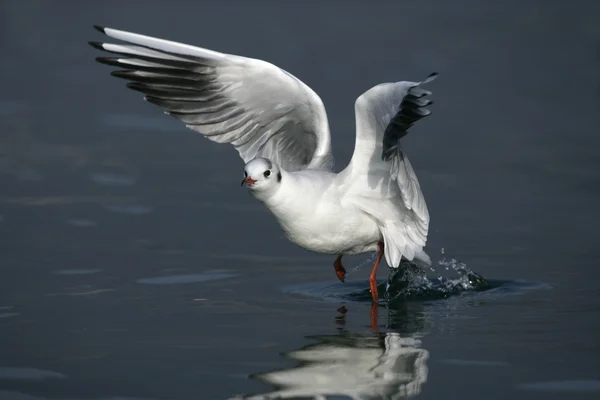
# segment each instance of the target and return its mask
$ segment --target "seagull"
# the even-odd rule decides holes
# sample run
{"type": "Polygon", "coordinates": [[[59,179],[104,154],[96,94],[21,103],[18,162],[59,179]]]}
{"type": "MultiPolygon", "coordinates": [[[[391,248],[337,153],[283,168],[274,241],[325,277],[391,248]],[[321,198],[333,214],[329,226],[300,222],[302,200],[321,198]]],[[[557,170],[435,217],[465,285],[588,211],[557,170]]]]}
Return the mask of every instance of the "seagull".
{"type": "Polygon", "coordinates": [[[274,388],[272,392],[234,397],[229,400],[246,400],[303,399],[325,400],[335,398],[341,398],[354,400],[377,399],[403,400],[419,395],[428,378],[428,367],[429,351],[421,347],[421,340],[411,337],[402,337],[399,333],[391,332],[374,336],[365,336],[346,332],[339,335],[322,335],[309,337],[314,343],[292,351],[284,353],[285,359],[293,361],[298,365],[252,375],[251,379],[268,384],[274,388]]]}
{"type": "Polygon", "coordinates": [[[430,114],[431,92],[421,87],[436,78],[436,72],[419,82],[402,81],[378,84],[359,96],[355,102],[356,135],[354,152],[348,165],[339,173],[334,173],[328,117],[322,101],[312,89],[290,73],[266,61],[225,53],[136,33],[98,26],[93,26],[101,33],[123,43],[88,42],[94,47],[115,56],[95,58],[98,62],[118,67],[111,75],[128,80],[127,87],[145,94],[144,99],[164,109],[165,113],[183,122],[188,127],[214,142],[232,144],[245,164],[242,185],[272,213],[291,242],[312,252],[337,256],[333,266],[337,276],[343,283],[346,273],[341,256],[378,252],[369,279],[372,302],[379,301],[376,274],[383,257],[390,268],[399,268],[402,258],[423,265],[431,265],[431,260],[424,250],[429,228],[430,216],[418,179],[400,143],[414,123],[430,114]]]}

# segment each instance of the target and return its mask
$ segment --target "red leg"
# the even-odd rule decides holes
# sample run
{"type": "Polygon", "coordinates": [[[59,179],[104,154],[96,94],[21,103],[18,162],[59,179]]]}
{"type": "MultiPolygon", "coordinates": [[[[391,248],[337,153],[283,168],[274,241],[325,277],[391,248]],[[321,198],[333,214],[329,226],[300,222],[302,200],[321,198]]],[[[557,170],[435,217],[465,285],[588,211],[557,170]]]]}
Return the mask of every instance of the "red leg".
{"type": "Polygon", "coordinates": [[[384,253],[384,245],[382,242],[378,242],[378,247],[379,249],[376,260],[371,273],[369,281],[370,283],[370,288],[372,296],[372,302],[378,302],[378,291],[376,281],[376,276],[379,265],[384,253]]]}
{"type": "Polygon", "coordinates": [[[344,282],[345,278],[346,271],[341,262],[342,256],[343,255],[339,255],[335,261],[334,264],[335,271],[337,276],[341,282],[344,282]]]}
{"type": "Polygon", "coordinates": [[[371,305],[370,319],[371,329],[375,332],[379,332],[378,325],[378,303],[374,301],[371,305]]]}

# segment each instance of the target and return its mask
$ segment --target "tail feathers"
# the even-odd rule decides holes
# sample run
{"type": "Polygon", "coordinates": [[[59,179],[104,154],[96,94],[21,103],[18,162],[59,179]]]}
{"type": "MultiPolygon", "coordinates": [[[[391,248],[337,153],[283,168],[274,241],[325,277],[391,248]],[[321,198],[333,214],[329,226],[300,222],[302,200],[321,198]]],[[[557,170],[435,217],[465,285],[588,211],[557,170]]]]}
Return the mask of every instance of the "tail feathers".
{"type": "Polygon", "coordinates": [[[422,250],[416,254],[413,260],[417,265],[424,267],[429,267],[433,264],[432,263],[430,256],[424,251],[422,250]]]}
{"type": "Polygon", "coordinates": [[[423,245],[414,242],[408,234],[407,236],[406,228],[403,228],[392,225],[380,229],[384,238],[384,253],[387,264],[393,268],[398,268],[403,257],[422,266],[427,266],[431,265],[431,259],[423,250],[423,245]]]}

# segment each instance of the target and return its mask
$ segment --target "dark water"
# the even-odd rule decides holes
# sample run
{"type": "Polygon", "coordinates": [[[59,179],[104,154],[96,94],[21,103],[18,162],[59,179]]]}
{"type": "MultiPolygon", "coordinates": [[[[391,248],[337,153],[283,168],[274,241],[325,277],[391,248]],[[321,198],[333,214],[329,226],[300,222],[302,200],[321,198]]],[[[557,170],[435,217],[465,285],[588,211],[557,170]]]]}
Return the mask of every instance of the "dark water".
{"type": "MultiPolygon", "coordinates": [[[[235,398],[396,399],[408,397],[481,399],[596,398],[600,395],[600,308],[598,231],[600,179],[600,44],[599,3],[592,1],[472,1],[300,2],[106,1],[100,2],[4,0],[0,7],[0,399],[226,399],[235,398]],[[436,70],[441,76],[434,84],[434,114],[413,129],[405,147],[417,172],[432,216],[428,250],[435,260],[434,271],[411,272],[410,281],[394,279],[396,298],[373,311],[366,295],[369,266],[358,268],[344,285],[336,281],[331,258],[306,252],[287,242],[273,219],[239,184],[243,165],[233,149],[204,140],[149,105],[92,60],[99,54],[85,42],[102,39],[91,24],[113,26],[270,61],[292,72],[320,93],[328,109],[338,169],[350,159],[354,142],[353,102],[358,95],[377,83],[402,79],[417,80],[436,70]]],[[[344,259],[348,270],[369,260],[366,255],[344,259]]],[[[382,289],[388,271],[380,272],[382,289]]]]}

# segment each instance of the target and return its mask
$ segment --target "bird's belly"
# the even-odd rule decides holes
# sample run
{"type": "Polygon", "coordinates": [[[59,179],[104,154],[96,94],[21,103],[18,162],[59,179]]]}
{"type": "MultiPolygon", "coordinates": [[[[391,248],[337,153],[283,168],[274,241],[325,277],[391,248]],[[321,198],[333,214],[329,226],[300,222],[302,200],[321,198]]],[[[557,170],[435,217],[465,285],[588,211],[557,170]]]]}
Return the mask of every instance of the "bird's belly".
{"type": "Polygon", "coordinates": [[[288,239],[299,246],[308,250],[325,254],[358,254],[377,250],[377,242],[382,240],[382,236],[378,227],[374,220],[361,212],[350,213],[344,212],[337,215],[326,215],[314,214],[290,221],[280,222],[288,239]]]}

